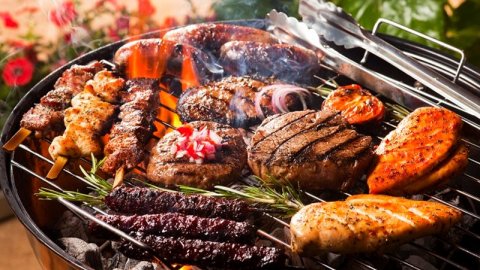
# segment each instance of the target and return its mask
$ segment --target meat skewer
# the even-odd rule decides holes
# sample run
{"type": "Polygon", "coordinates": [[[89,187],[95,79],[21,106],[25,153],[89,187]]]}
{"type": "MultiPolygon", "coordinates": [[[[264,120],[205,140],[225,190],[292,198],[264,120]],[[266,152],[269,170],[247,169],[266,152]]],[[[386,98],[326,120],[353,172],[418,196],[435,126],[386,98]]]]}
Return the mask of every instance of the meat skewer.
{"type": "MultiPolygon", "coordinates": [[[[217,218],[204,218],[193,215],[186,215],[178,213],[166,213],[164,214],[138,215],[129,216],[119,215],[98,215],[95,217],[125,232],[139,232],[170,237],[176,237],[180,236],[188,238],[215,241],[245,243],[251,244],[255,241],[256,227],[246,222],[237,222],[225,219],[217,218]]],[[[97,233],[103,232],[102,228],[96,222],[91,222],[89,227],[92,232],[97,233]]]]}
{"type": "Polygon", "coordinates": [[[67,157],[71,157],[75,158],[101,154],[102,147],[100,135],[108,126],[116,111],[117,106],[114,104],[118,102],[120,95],[120,91],[124,86],[124,80],[113,76],[111,72],[104,70],[96,74],[93,80],[88,81],[83,91],[75,96],[71,102],[73,106],[65,110],[65,115],[64,120],[66,128],[63,134],[54,138],[49,148],[49,152],[55,163],[46,177],[50,179],[55,179],[67,161],[67,157]]]}
{"type": "Polygon", "coordinates": [[[249,216],[253,214],[253,210],[248,203],[244,201],[210,197],[201,195],[187,195],[177,192],[169,192],[157,190],[153,190],[149,188],[131,187],[120,186],[107,195],[104,201],[107,207],[114,211],[129,214],[149,214],[175,212],[190,215],[212,218],[218,217],[231,220],[240,221],[246,220],[249,216]]]}
{"type": "Polygon", "coordinates": [[[158,81],[153,79],[137,79],[127,81],[128,90],[122,98],[119,116],[120,121],[115,123],[109,134],[110,138],[104,149],[104,153],[106,157],[102,167],[102,171],[112,174],[116,173],[116,178],[115,185],[119,185],[119,180],[123,178],[124,170],[129,170],[134,168],[137,164],[143,160],[146,154],[145,147],[154,129],[153,123],[155,118],[155,113],[159,104],[158,99],[158,92],[159,90],[158,81]]]}
{"type": "Polygon", "coordinates": [[[49,133],[56,134],[64,128],[63,121],[65,108],[70,107],[71,99],[83,90],[87,81],[93,78],[96,73],[103,69],[103,65],[99,61],[94,61],[87,65],[75,65],[63,72],[62,76],[56,81],[53,89],[40,99],[40,102],[30,109],[24,114],[20,123],[20,129],[8,142],[4,144],[3,148],[8,151],[12,151],[27,137],[33,132],[39,137],[49,133]]]}
{"type": "Polygon", "coordinates": [[[119,250],[129,257],[133,257],[139,259],[148,259],[155,256],[178,263],[192,264],[200,266],[236,268],[244,269],[249,268],[260,269],[278,269],[285,264],[285,256],[282,250],[274,247],[265,247],[245,245],[236,243],[226,243],[159,236],[138,233],[133,236],[153,249],[151,251],[139,248],[130,242],[123,240],[119,250]]]}

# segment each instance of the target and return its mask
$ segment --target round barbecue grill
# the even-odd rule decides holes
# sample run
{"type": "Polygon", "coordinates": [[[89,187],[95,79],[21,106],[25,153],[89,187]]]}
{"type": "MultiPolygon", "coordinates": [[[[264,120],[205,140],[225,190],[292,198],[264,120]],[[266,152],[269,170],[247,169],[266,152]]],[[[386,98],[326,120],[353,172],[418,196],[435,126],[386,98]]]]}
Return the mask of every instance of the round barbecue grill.
{"type": "MultiPolygon", "coordinates": [[[[451,237],[437,236],[421,241],[412,242],[403,246],[398,251],[376,256],[348,256],[342,264],[335,263],[328,259],[314,260],[319,266],[328,269],[345,268],[388,269],[392,268],[419,269],[427,268],[438,269],[450,269],[454,268],[467,269],[477,268],[480,263],[480,183],[480,122],[472,118],[460,108],[453,106],[438,96],[424,88],[424,96],[436,104],[448,107],[462,116],[467,123],[463,140],[468,144],[470,151],[469,165],[464,174],[459,176],[455,184],[440,192],[424,194],[422,198],[442,202],[462,211],[465,217],[463,223],[456,226],[452,231],[457,239],[453,242],[451,237]],[[414,256],[426,258],[430,265],[425,265],[422,260],[415,260],[414,256]]],[[[0,183],[7,199],[15,214],[27,229],[31,245],[42,267],[46,269],[65,269],[69,268],[88,269],[90,268],[70,255],[55,242],[54,226],[65,208],[73,208],[74,212],[82,211],[78,206],[64,201],[41,201],[34,194],[41,187],[57,188],[65,190],[86,189],[77,165],[88,166],[90,162],[85,159],[71,162],[71,166],[66,166],[60,178],[54,181],[49,181],[44,177],[52,163],[46,151],[50,142],[44,139],[31,139],[22,143],[15,151],[8,153],[2,150],[0,166],[0,183]]],[[[126,41],[120,41],[95,50],[78,58],[50,74],[30,90],[14,109],[5,124],[1,139],[3,145],[18,130],[21,117],[29,108],[51,89],[64,70],[75,64],[85,64],[93,60],[110,60],[115,52],[126,41]]],[[[381,36],[385,40],[417,60],[449,78],[454,78],[458,65],[457,60],[439,51],[400,39],[387,36],[381,36]]],[[[415,81],[380,59],[370,56],[365,66],[414,88],[415,81]]],[[[480,71],[465,63],[456,83],[480,97],[480,71]]],[[[232,23],[264,29],[266,25],[264,20],[251,20],[232,23]]],[[[329,76],[321,79],[327,81],[333,78],[341,84],[352,82],[348,79],[329,72],[329,76]]],[[[351,58],[359,60],[364,55],[362,49],[345,51],[351,58]]],[[[381,127],[385,134],[396,126],[390,122],[384,122],[381,127]]],[[[160,35],[164,32],[154,32],[142,37],[151,37],[160,35]]],[[[307,193],[314,200],[323,200],[324,198],[307,193]]],[[[264,235],[268,239],[276,241],[274,236],[264,235]]],[[[348,194],[338,194],[344,197],[348,194]]]]}

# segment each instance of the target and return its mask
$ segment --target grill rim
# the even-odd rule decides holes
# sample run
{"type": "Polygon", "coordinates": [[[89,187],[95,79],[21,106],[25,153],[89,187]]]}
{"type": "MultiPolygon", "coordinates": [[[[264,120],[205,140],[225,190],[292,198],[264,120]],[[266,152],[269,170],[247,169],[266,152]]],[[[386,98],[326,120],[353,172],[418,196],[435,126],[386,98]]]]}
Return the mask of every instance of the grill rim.
{"type": "MultiPolygon", "coordinates": [[[[110,59],[118,48],[127,42],[132,39],[154,37],[165,31],[172,30],[173,28],[164,30],[155,31],[105,45],[73,60],[49,74],[30,89],[14,108],[5,123],[1,135],[1,146],[18,130],[21,116],[37,101],[52,88],[55,82],[65,70],[75,64],[86,64],[90,61],[104,59],[110,59]]],[[[0,185],[11,208],[16,216],[25,227],[29,236],[33,248],[32,238],[45,247],[54,252],[57,257],[74,267],[80,269],[92,269],[87,266],[69,254],[40,229],[29,215],[28,211],[24,206],[18,193],[13,175],[13,171],[10,170],[13,157],[13,153],[8,153],[1,149],[0,156],[0,185]]],[[[458,64],[458,60],[451,56],[444,53],[439,50],[410,41],[387,35],[379,34],[380,37],[403,51],[429,59],[435,63],[435,68],[441,69],[442,65],[455,69],[458,64]]],[[[480,84],[480,69],[468,63],[468,58],[459,77],[459,83],[466,83],[462,78],[467,78],[480,84]]],[[[266,21],[261,19],[255,20],[221,21],[217,21],[213,23],[224,23],[241,25],[264,29],[266,25],[266,21]]],[[[475,94],[480,95],[480,89],[474,89],[468,88],[469,91],[475,90],[475,94]]],[[[43,265],[39,254],[35,253],[38,261],[43,265]]],[[[454,73],[448,75],[454,76],[454,73]]]]}

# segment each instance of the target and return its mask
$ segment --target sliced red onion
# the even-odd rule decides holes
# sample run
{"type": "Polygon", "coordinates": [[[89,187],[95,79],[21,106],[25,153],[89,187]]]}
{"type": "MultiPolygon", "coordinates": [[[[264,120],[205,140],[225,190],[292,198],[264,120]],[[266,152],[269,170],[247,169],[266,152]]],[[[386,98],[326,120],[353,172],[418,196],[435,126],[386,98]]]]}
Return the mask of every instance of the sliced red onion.
{"type": "Polygon", "coordinates": [[[255,100],[255,107],[258,117],[263,120],[265,116],[261,108],[260,104],[262,96],[268,91],[272,90],[273,92],[271,102],[273,111],[276,113],[284,113],[289,112],[286,102],[286,97],[290,94],[294,94],[298,96],[302,105],[302,109],[305,110],[307,109],[306,97],[308,97],[312,94],[308,90],[301,87],[295,85],[283,84],[276,84],[263,87],[256,95],[255,100]]]}

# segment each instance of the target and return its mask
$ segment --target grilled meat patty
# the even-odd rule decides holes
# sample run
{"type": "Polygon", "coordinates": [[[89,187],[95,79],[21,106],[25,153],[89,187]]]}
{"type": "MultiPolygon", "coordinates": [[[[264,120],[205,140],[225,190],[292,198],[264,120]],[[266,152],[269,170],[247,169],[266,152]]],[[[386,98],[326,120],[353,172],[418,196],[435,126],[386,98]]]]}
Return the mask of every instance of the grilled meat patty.
{"type": "Polygon", "coordinates": [[[307,256],[328,252],[340,253],[381,252],[390,247],[404,243],[423,236],[439,233],[445,233],[455,224],[459,222],[462,216],[460,211],[436,202],[410,200],[403,198],[380,195],[363,194],[351,196],[344,201],[325,202],[310,204],[303,208],[292,217],[290,224],[292,236],[292,250],[307,256]]]}
{"type": "Polygon", "coordinates": [[[136,79],[127,81],[128,90],[123,96],[119,116],[120,121],[114,124],[109,135],[110,137],[108,142],[105,146],[104,151],[106,157],[101,170],[110,174],[114,174],[120,167],[128,170],[132,169],[146,157],[146,145],[154,130],[153,122],[156,116],[156,110],[158,107],[158,90],[159,92],[158,80],[150,79],[136,79]]]}
{"type": "MultiPolygon", "coordinates": [[[[426,188],[421,182],[423,177],[436,170],[441,162],[447,159],[455,149],[460,138],[460,133],[462,125],[462,119],[456,114],[446,109],[430,107],[424,107],[415,110],[400,122],[396,129],[389,133],[382,141],[375,151],[376,157],[376,163],[372,172],[367,179],[370,192],[374,194],[380,193],[389,194],[409,194],[417,192],[426,188]],[[414,185],[420,182],[416,189],[414,185]]],[[[434,187],[436,182],[443,182],[443,179],[438,178],[429,185],[434,187]]],[[[463,155],[463,161],[460,163],[466,163],[467,156],[463,155]]]]}
{"type": "Polygon", "coordinates": [[[308,84],[312,84],[314,79],[314,75],[318,74],[320,70],[319,60],[313,51],[293,45],[287,44],[272,44],[255,41],[231,41],[223,45],[220,50],[220,62],[227,74],[238,76],[257,74],[257,76],[268,77],[274,76],[276,78],[285,81],[308,84]]]}
{"type": "Polygon", "coordinates": [[[213,218],[217,217],[237,221],[243,221],[253,214],[249,204],[244,201],[211,197],[193,194],[189,195],[178,192],[168,192],[149,188],[120,186],[116,188],[106,196],[104,201],[107,207],[116,212],[131,214],[142,214],[173,213],[179,213],[204,217],[213,218]]]}
{"type": "Polygon", "coordinates": [[[204,128],[208,130],[213,131],[222,139],[221,148],[216,151],[214,159],[201,164],[192,163],[187,156],[182,157],[178,157],[171,150],[173,145],[178,144],[182,134],[175,131],[167,134],[159,141],[152,151],[147,169],[147,176],[151,181],[161,183],[168,186],[178,184],[202,188],[211,188],[215,185],[220,184],[227,184],[239,178],[242,170],[245,166],[247,157],[246,148],[241,132],[235,128],[213,122],[197,121],[189,124],[194,128],[200,130],[204,128]]]}
{"type": "MultiPolygon", "coordinates": [[[[274,81],[265,82],[254,79],[250,77],[239,77],[231,76],[218,81],[211,82],[202,86],[191,88],[182,94],[177,105],[177,112],[180,116],[183,122],[200,121],[212,121],[237,127],[248,127],[257,124],[261,122],[261,118],[255,106],[255,100],[262,88],[268,85],[276,85],[274,81]]],[[[261,95],[260,106],[263,115],[268,116],[277,113],[273,107],[272,102],[272,96],[274,89],[261,95]]],[[[287,95],[285,99],[285,105],[290,111],[302,109],[302,103],[297,95],[287,95]]],[[[309,106],[309,100],[306,100],[309,106]]]]}
{"type": "Polygon", "coordinates": [[[289,181],[309,190],[328,189],[344,189],[349,187],[355,180],[360,178],[371,161],[371,137],[362,135],[353,130],[346,121],[339,113],[330,111],[318,111],[308,110],[271,116],[263,121],[254,134],[248,152],[248,163],[254,174],[262,178],[267,179],[271,176],[289,181]]]}

